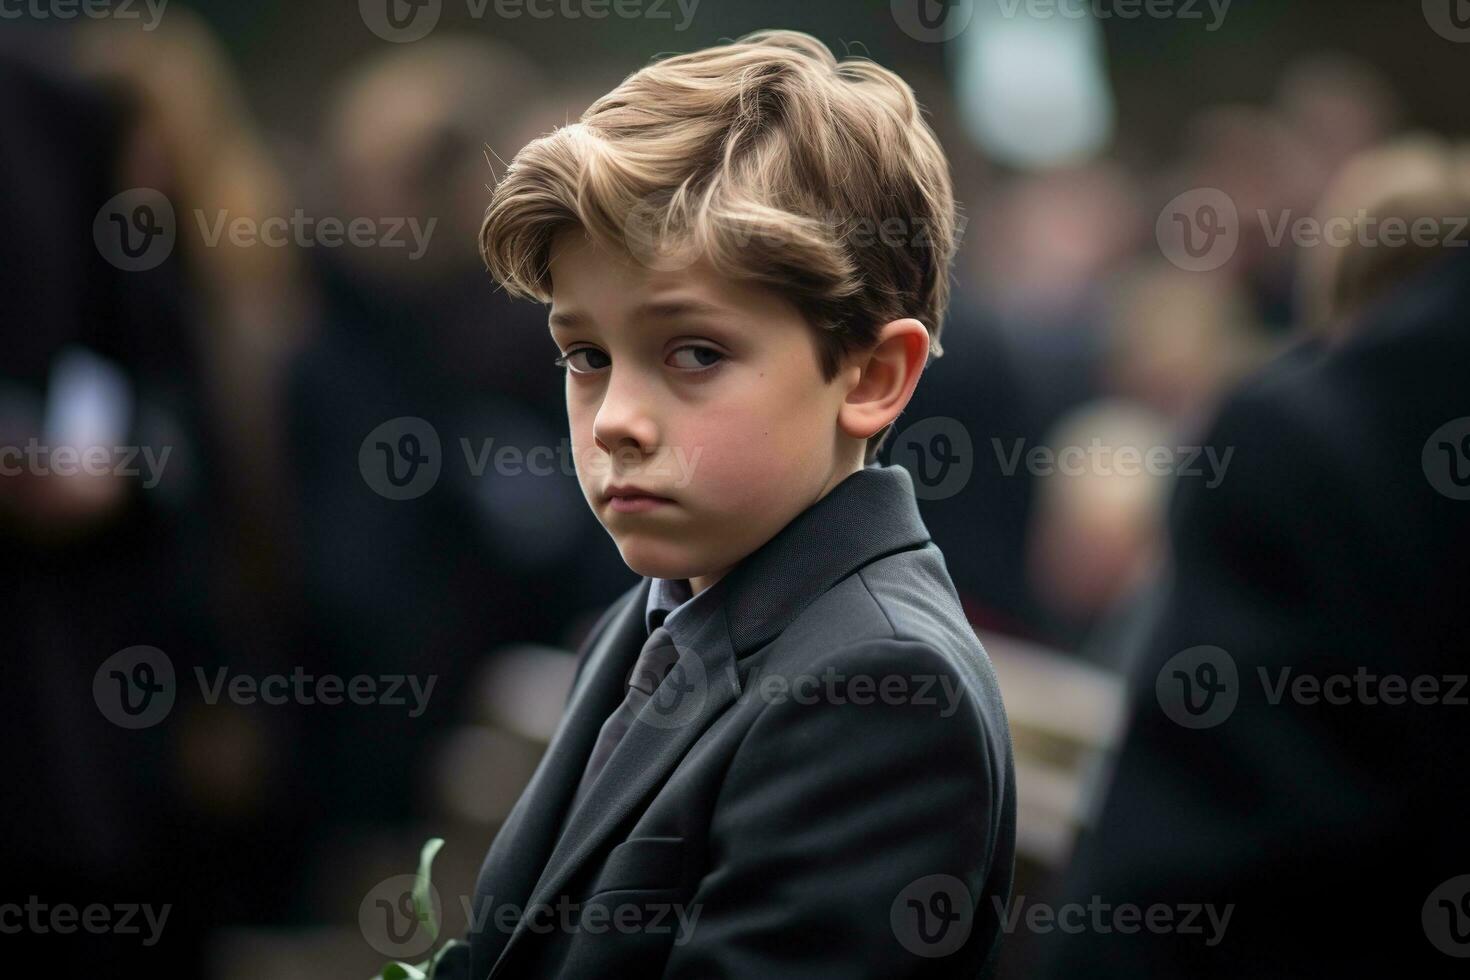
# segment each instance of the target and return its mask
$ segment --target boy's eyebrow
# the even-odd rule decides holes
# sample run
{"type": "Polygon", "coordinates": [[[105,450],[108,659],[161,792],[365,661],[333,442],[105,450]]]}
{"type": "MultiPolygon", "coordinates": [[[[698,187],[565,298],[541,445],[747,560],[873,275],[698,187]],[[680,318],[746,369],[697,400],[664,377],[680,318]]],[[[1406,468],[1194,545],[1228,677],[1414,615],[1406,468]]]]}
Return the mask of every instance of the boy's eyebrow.
{"type": "MultiPolygon", "coordinates": [[[[631,312],[635,318],[669,319],[685,316],[705,316],[722,317],[728,315],[728,311],[722,307],[705,301],[692,299],[656,301],[641,304],[631,312]]],[[[551,330],[563,329],[568,330],[591,325],[589,318],[577,312],[563,311],[551,313],[548,323],[551,330]]]]}

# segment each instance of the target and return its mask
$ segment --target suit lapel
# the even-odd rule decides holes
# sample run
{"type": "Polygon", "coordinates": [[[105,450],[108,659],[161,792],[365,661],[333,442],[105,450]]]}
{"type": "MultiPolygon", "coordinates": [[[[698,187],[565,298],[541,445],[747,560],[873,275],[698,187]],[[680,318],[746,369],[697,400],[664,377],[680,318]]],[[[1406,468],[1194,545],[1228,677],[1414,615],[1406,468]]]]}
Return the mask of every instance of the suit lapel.
{"type": "Polygon", "coordinates": [[[531,779],[494,840],[483,863],[476,886],[473,931],[476,975],[483,975],[500,954],[508,937],[495,926],[494,909],[510,904],[523,905],[544,867],[555,843],[555,837],[603,721],[622,699],[623,681],[645,640],[644,610],[650,580],[645,579],[599,637],[594,637],[580,684],[566,708],[564,723],[559,727],[531,779]]]}
{"type": "MultiPolygon", "coordinates": [[[[555,906],[557,896],[576,872],[656,788],[663,783],[694,742],[736,699],[741,691],[723,611],[717,607],[692,638],[676,642],[680,658],[607,761],[606,766],[570,818],[526,904],[528,910],[539,905],[555,906]]],[[[505,964],[512,949],[528,930],[528,917],[523,915],[496,963],[497,970],[505,964]]],[[[615,679],[621,701],[624,676],[615,679]]]]}

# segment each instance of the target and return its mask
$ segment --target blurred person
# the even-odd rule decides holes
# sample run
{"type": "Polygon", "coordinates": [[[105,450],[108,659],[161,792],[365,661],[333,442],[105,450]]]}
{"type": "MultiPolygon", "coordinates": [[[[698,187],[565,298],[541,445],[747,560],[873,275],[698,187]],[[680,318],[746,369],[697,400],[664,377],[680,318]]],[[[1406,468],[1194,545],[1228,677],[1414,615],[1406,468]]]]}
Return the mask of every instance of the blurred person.
{"type": "MultiPolygon", "coordinates": [[[[1027,578],[1043,606],[1051,640],[1073,650],[1093,649],[1089,633],[1128,606],[1156,566],[1162,498],[1174,462],[1213,480],[1203,469],[1225,461],[1186,460],[1190,435],[1208,415],[1218,394],[1263,358],[1266,349],[1241,288],[1227,274],[1188,272],[1156,258],[1135,260],[1101,279],[1095,287],[1105,311],[1097,332],[1100,352],[1095,381],[1100,397],[1083,403],[1054,421],[1039,443],[1053,453],[1070,452],[1103,471],[1070,474],[1055,472],[1037,480],[1036,502],[1026,534],[1027,578]],[[1169,465],[1149,467],[1129,461],[1152,450],[1169,455],[1169,465]],[[1105,450],[1096,458],[1084,452],[1096,442],[1105,450]],[[1113,465],[1122,448],[1130,455],[1121,465],[1113,465]]],[[[1111,662],[1123,653],[1099,653],[1111,662]]]]}
{"type": "Polygon", "coordinates": [[[379,227],[407,226],[398,238],[360,247],[314,250],[310,256],[331,300],[331,322],[323,338],[330,343],[343,334],[357,344],[390,342],[411,345],[417,359],[460,397],[484,390],[536,410],[560,409],[558,386],[527,366],[542,359],[545,348],[526,339],[528,331],[512,329],[535,312],[528,304],[513,304],[484,281],[484,264],[476,249],[477,207],[484,200],[486,163],[555,125],[569,107],[530,57],[505,44],[468,36],[443,36],[372,58],[344,75],[328,98],[318,167],[306,175],[314,203],[325,213],[378,223],[379,227]]]}
{"type": "Polygon", "coordinates": [[[968,242],[977,286],[1002,313],[1051,322],[1080,303],[1094,282],[1144,242],[1147,231],[1136,188],[1124,168],[1113,162],[1102,162],[1016,176],[994,184],[982,205],[983,221],[975,221],[976,236],[968,242]]]}
{"type": "Polygon", "coordinates": [[[1464,969],[1467,890],[1461,815],[1470,802],[1457,751],[1465,739],[1463,607],[1470,549],[1470,403],[1463,375],[1470,347],[1462,319],[1470,299],[1470,251],[1447,251],[1360,311],[1357,324],[1328,352],[1284,357],[1228,398],[1205,442],[1236,451],[1228,476],[1217,488],[1179,482],[1170,521],[1171,569],[1133,676],[1134,712],[1097,825],[1084,842],[1060,904],[1083,909],[1084,927],[1048,936],[1052,957],[1045,977],[1459,976],[1464,969]],[[1120,907],[1138,909],[1131,934],[1120,936],[1120,907]]]}
{"type": "Polygon", "coordinates": [[[142,641],[157,646],[174,662],[180,698],[166,724],[177,741],[171,753],[183,799],[180,822],[168,839],[171,866],[190,904],[178,927],[202,943],[212,928],[245,922],[280,921],[290,914],[280,894],[292,892],[309,815],[290,804],[312,783],[309,774],[288,764],[287,746],[299,742],[299,704],[247,705],[200,690],[195,677],[286,674],[300,661],[294,543],[297,535],[283,453],[283,369],[314,317],[311,293],[292,251],[207,235],[206,226],[245,221],[257,226],[285,212],[289,191],[251,117],[229,59],[205,22],[188,9],[176,9],[147,32],[121,19],[86,19],[72,33],[72,57],[77,73],[128,107],[112,180],[119,189],[161,195],[172,209],[174,241],[161,267],[170,279],[139,271],[122,275],[142,302],[125,307],[132,368],[140,375],[138,416],[144,441],[172,445],[171,469],[152,500],[165,505],[150,533],[176,539],[183,554],[172,561],[138,559],[134,581],[168,580],[172,592],[150,602],[141,588],[136,601],[156,628],[122,633],[116,646],[142,641]],[[261,862],[258,849],[270,850],[278,861],[261,862]],[[170,637],[165,623],[184,620],[170,637]]]}
{"type": "MultiPolygon", "coordinates": [[[[977,627],[1059,643],[1057,614],[1036,594],[1036,581],[1015,573],[1025,562],[1027,529],[1033,524],[1040,480],[1026,466],[1010,466],[1006,460],[1018,445],[1026,451],[1044,442],[1048,429],[1071,410],[1099,396],[1104,380],[1106,278],[1138,248],[1146,233],[1138,188],[1120,163],[1099,161],[1041,172],[990,177],[970,173],[953,318],[966,326],[957,332],[956,364],[941,361],[931,368],[932,386],[919,389],[904,421],[922,426],[927,416],[955,418],[969,437],[974,472],[958,492],[921,493],[923,510],[937,541],[947,545],[953,575],[977,627]]],[[[902,438],[892,446],[891,460],[919,463],[927,450],[901,446],[902,438]]]]}
{"type": "MultiPolygon", "coordinates": [[[[7,903],[7,948],[18,962],[35,955],[58,975],[83,975],[101,962],[128,974],[202,975],[207,929],[238,916],[263,914],[269,900],[265,869],[237,846],[247,825],[262,848],[281,843],[269,814],[273,789],[252,731],[238,732],[227,708],[203,712],[187,692],[193,667],[226,663],[254,633],[237,589],[245,562],[228,545],[231,513],[212,386],[192,305],[202,296],[178,249],[149,269],[127,270],[114,263],[103,238],[117,194],[140,183],[172,187],[139,163],[159,148],[138,90],[55,68],[31,68],[6,52],[0,58],[5,90],[0,205],[8,226],[28,232],[7,237],[0,273],[7,356],[0,370],[0,612],[9,626],[9,677],[0,694],[4,715],[27,744],[9,756],[0,874],[7,896],[25,906],[26,923],[16,932],[7,903]],[[138,691],[109,700],[126,671],[108,669],[114,655],[142,645],[168,656],[177,684],[162,683],[179,701],[161,722],[137,727],[118,714],[138,691]],[[60,929],[51,912],[103,908],[112,924],[124,904],[161,916],[127,930],[60,929]],[[77,455],[95,469],[75,472],[77,455]]],[[[50,34],[65,55],[85,50],[83,31],[50,34]]]]}
{"type": "Polygon", "coordinates": [[[964,296],[994,328],[1000,345],[1007,349],[1020,387],[1026,394],[1030,419],[1025,436],[1034,442],[1067,411],[1101,394],[1101,366],[1105,349],[1106,295],[1101,283],[1139,247],[1147,231],[1138,190],[1124,168],[1113,162],[1099,162],[995,182],[968,211],[961,257],[968,274],[960,279],[964,296]]]}
{"type": "Polygon", "coordinates": [[[1309,153],[1315,158],[1320,181],[1325,184],[1349,159],[1390,137],[1398,127],[1402,110],[1392,84],[1372,65],[1340,52],[1324,52],[1299,58],[1287,67],[1278,85],[1274,103],[1287,125],[1302,139],[1309,153]]]}
{"type": "Polygon", "coordinates": [[[134,122],[120,164],[122,186],[164,188],[174,207],[180,252],[194,291],[188,320],[204,380],[205,410],[227,452],[218,458],[235,534],[233,576],[245,575],[245,581],[228,586],[265,594],[283,586],[292,558],[287,474],[283,470],[283,372],[315,317],[314,302],[296,254],[288,249],[236,243],[227,233],[211,243],[201,229],[221,218],[259,223],[287,212],[288,188],[250,114],[226,54],[203,20],[183,7],[147,32],[119,19],[83,20],[74,43],[76,65],[84,76],[114,87],[134,106],[134,122]]]}
{"type": "Polygon", "coordinates": [[[1112,395],[1135,400],[1185,429],[1204,416],[1219,393],[1261,362],[1268,349],[1248,298],[1235,280],[1223,272],[1196,272],[1183,270],[1159,257],[1134,262],[1104,283],[1107,307],[1101,387],[1112,395]]]}
{"type": "Polygon", "coordinates": [[[1159,181],[1159,204],[1181,192],[1207,188],[1223,191],[1233,203],[1240,228],[1235,252],[1222,270],[1238,279],[1245,288],[1261,323],[1274,333],[1284,333],[1295,320],[1292,289],[1296,257],[1288,239],[1284,244],[1273,243],[1270,233],[1283,216],[1298,217],[1309,213],[1320,193],[1325,176],[1304,132],[1300,132],[1275,108],[1230,103],[1201,110],[1186,124],[1178,157],[1159,181]]]}
{"type": "Polygon", "coordinates": [[[1417,133],[1369,150],[1352,159],[1332,181],[1313,215],[1324,232],[1324,241],[1304,251],[1298,288],[1305,327],[1332,340],[1340,340],[1353,329],[1362,311],[1421,267],[1438,261],[1447,249],[1470,247],[1470,143],[1451,143],[1430,133],[1417,133]]]}
{"type": "Polygon", "coordinates": [[[1159,559],[1162,505],[1168,474],[1149,470],[1149,451],[1174,445],[1168,419],[1145,406],[1114,398],[1084,404],[1062,418],[1044,439],[1045,454],[1038,457],[1037,495],[1027,533],[1026,574],[1050,620],[1052,639],[1073,651],[1081,647],[1092,630],[1148,581],[1159,559]]]}

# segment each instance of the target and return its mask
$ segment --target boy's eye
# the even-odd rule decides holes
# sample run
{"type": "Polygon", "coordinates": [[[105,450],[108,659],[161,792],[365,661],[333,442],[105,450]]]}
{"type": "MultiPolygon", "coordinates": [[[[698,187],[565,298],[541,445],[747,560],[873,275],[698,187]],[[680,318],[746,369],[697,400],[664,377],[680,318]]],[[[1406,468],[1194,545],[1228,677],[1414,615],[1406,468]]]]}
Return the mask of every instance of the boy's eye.
{"type": "Polygon", "coordinates": [[[570,369],[575,374],[590,373],[606,366],[611,361],[605,353],[594,348],[585,347],[572,350],[554,359],[556,365],[570,369]],[[592,359],[588,362],[574,360],[585,355],[592,359]],[[601,363],[597,362],[600,357],[601,363]]]}
{"type": "Polygon", "coordinates": [[[695,370],[711,367],[722,359],[725,355],[714,348],[702,345],[686,345],[675,350],[672,356],[676,358],[682,354],[693,352],[691,357],[686,358],[685,363],[674,365],[680,367],[695,370]]]}
{"type": "MultiPolygon", "coordinates": [[[[675,350],[669,357],[673,366],[692,371],[698,371],[712,367],[726,356],[720,351],[706,345],[686,345],[675,350]]],[[[591,347],[581,347],[568,352],[554,359],[555,364],[568,369],[575,374],[594,373],[611,364],[607,353],[591,347]]]]}

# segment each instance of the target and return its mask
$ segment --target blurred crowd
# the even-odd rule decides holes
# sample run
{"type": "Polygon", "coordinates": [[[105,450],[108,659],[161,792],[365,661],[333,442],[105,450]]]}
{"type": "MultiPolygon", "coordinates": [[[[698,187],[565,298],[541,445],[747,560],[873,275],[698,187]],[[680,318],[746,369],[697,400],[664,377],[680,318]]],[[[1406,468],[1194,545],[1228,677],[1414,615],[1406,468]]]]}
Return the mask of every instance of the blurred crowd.
{"type": "MultiPolygon", "coordinates": [[[[176,941],[137,954],[169,975],[203,976],[221,929],[350,925],[358,899],[381,874],[409,870],[422,827],[466,827],[461,857],[481,853],[533,763],[564,664],[546,651],[573,649],[599,612],[635,580],[581,497],[574,475],[487,470],[496,447],[559,446],[566,438],[562,381],[540,307],[509,300],[485,275],[475,236],[494,175],[527,139],[573,119],[597,94],[482,34],[383,47],[310,99],[320,107],[315,146],[279,140],[255,117],[219,40],[186,10],[172,10],[155,32],[96,21],[0,45],[5,140],[0,148],[0,286],[5,356],[0,361],[0,443],[169,448],[154,478],[51,471],[0,477],[0,611],[10,639],[2,707],[15,737],[0,878],[23,894],[175,900],[176,941]],[[428,711],[209,702],[182,680],[168,724],[125,732],[76,696],[117,650],[142,645],[165,651],[178,678],[225,673],[435,676],[428,711]],[[259,221],[296,212],[433,229],[417,252],[408,226],[405,247],[265,247],[209,234],[215,218],[259,221]],[[153,188],[173,207],[176,242],[156,265],[123,269],[96,242],[107,203],[135,188],[153,188]],[[414,499],[393,499],[364,472],[369,433],[403,417],[425,420],[439,441],[437,481],[414,499]],[[542,714],[487,734],[483,718],[517,715],[495,684],[523,664],[551,687],[542,714]]],[[[1124,145],[1094,160],[1025,173],[990,164],[945,114],[948,93],[919,91],[953,160],[966,224],[943,346],[884,453],[894,463],[924,459],[932,444],[905,444],[905,427],[940,418],[974,470],[956,490],[921,495],[921,508],[977,629],[1121,674],[1139,653],[1133,633],[1169,560],[1167,509],[1175,485],[1226,478],[1229,446],[1205,447],[1222,397],[1269,364],[1318,356],[1351,337],[1357,315],[1440,257],[1436,248],[1302,248],[1272,235],[1273,216],[1470,214],[1470,158],[1464,147],[1413,129],[1392,84],[1367,63],[1324,53],[1295,62],[1266,101],[1201,107],[1166,154],[1124,145]],[[1160,248],[1156,224],[1172,199],[1199,187],[1222,190],[1243,217],[1233,256],[1214,270],[1190,270],[1160,248]],[[1167,473],[1106,464],[1126,448],[1142,457],[1163,448],[1167,473]]],[[[101,949],[80,935],[53,954],[78,970],[101,949]]]]}

